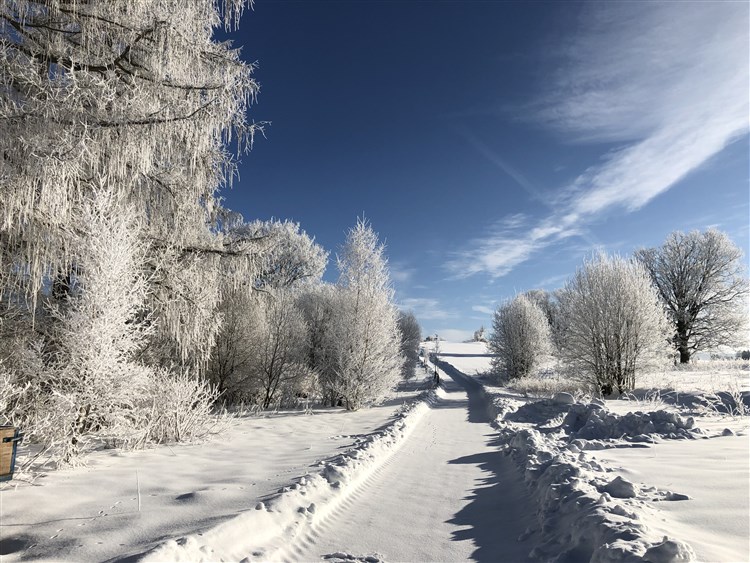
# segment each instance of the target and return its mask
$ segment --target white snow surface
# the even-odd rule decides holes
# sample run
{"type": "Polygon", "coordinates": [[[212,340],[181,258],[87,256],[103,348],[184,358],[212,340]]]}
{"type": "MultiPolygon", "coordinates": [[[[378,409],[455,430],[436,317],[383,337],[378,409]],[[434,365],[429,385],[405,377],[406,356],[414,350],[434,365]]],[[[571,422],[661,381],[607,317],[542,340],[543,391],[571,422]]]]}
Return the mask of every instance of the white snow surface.
{"type": "Polygon", "coordinates": [[[106,450],[91,454],[85,467],[50,472],[35,481],[34,485],[15,479],[0,486],[0,559],[9,563],[21,560],[68,561],[104,561],[141,554],[167,540],[185,534],[200,533],[251,509],[286,486],[292,486],[305,474],[319,471],[319,462],[360,444],[392,420],[396,412],[420,393],[421,382],[406,386],[380,406],[347,413],[342,409],[316,409],[311,416],[299,411],[284,411],[240,419],[227,433],[203,444],[161,446],[150,450],[129,452],[106,450]],[[138,488],[140,492],[140,511],[138,505],[138,488]]]}
{"type": "MultiPolygon", "coordinates": [[[[31,484],[12,482],[0,488],[0,558],[9,562],[25,560],[84,561],[378,561],[605,562],[750,561],[748,418],[700,410],[699,376],[690,372],[688,401],[677,385],[669,384],[672,392],[639,400],[579,399],[565,392],[545,398],[523,397],[482,377],[491,363],[484,343],[441,344],[441,389],[424,392],[431,376],[394,395],[385,405],[352,413],[323,408],[312,416],[294,411],[244,419],[222,437],[203,444],[162,447],[143,452],[100,452],[92,456],[87,468],[53,472],[31,484]]],[[[743,374],[730,373],[734,385],[746,390],[743,374]]]]}

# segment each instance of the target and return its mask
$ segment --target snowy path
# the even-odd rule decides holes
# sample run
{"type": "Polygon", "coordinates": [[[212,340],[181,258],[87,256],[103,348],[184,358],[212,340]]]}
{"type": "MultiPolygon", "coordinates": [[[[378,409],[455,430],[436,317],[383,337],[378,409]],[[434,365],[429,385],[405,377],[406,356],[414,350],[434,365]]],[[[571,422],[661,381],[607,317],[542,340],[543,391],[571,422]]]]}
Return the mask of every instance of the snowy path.
{"type": "Polygon", "coordinates": [[[463,388],[468,383],[458,376],[456,381],[445,380],[445,398],[426,414],[404,444],[361,484],[348,495],[347,499],[279,553],[281,559],[292,561],[314,561],[341,551],[359,557],[376,554],[387,561],[524,561],[533,546],[516,540],[533,523],[523,484],[515,468],[493,443],[494,432],[487,422],[486,405],[476,388],[463,388]]]}

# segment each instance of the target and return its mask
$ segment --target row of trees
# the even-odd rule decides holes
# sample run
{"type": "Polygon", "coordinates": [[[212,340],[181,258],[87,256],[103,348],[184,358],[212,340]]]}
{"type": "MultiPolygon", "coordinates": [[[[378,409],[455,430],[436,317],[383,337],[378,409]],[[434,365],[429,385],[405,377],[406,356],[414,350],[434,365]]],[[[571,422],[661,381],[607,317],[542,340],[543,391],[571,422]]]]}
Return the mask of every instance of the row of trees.
{"type": "Polygon", "coordinates": [[[219,326],[215,309],[229,291],[252,288],[246,282],[263,276],[263,254],[277,243],[272,237],[247,237],[242,219],[222,209],[217,191],[232,179],[236,158],[225,149],[229,140],[237,140],[238,151],[248,147],[259,126],[247,121],[247,110],[258,89],[252,69],[229,44],[212,40],[215,27],[236,25],[246,1],[191,2],[174,11],[174,3],[158,0],[135,2],[4,1],[0,2],[0,242],[0,410],[6,421],[25,427],[29,439],[57,445],[61,459],[73,459],[92,433],[111,442],[138,442],[185,433],[172,431],[213,399],[203,383],[193,376],[209,358],[219,326]],[[183,397],[183,403],[165,413],[166,397],[183,397]]]}
{"type": "Polygon", "coordinates": [[[531,375],[545,355],[553,354],[574,374],[582,377],[606,394],[630,390],[635,386],[636,374],[674,357],[686,364],[695,352],[721,345],[746,344],[748,282],[741,259],[741,251],[721,232],[710,230],[704,232],[672,233],[661,247],[638,250],[631,259],[601,255],[584,263],[562,289],[552,293],[541,290],[532,290],[501,305],[495,313],[490,348],[496,355],[493,368],[498,375],[510,379],[531,375]]]}
{"type": "Polygon", "coordinates": [[[401,370],[397,322],[382,248],[372,230],[361,222],[350,234],[339,262],[341,278],[333,287],[319,284],[327,254],[292,222],[250,222],[222,207],[218,191],[232,182],[237,157],[264,125],[248,121],[247,112],[259,89],[250,66],[229,43],[214,41],[214,30],[236,26],[247,0],[188,2],[175,11],[173,1],[91,2],[0,0],[0,357],[0,422],[24,427],[28,439],[45,444],[58,459],[73,460],[91,439],[117,444],[141,444],[151,440],[185,439],[199,432],[215,399],[250,398],[267,407],[280,399],[280,394],[306,392],[304,385],[317,383],[331,400],[355,408],[379,396],[401,370]]]}
{"type": "Polygon", "coordinates": [[[414,371],[420,337],[419,326],[412,314],[399,314],[394,306],[384,249],[371,228],[362,219],[349,233],[338,260],[339,279],[336,284],[321,283],[319,277],[302,282],[285,277],[282,283],[264,283],[262,290],[249,295],[242,293],[233,294],[222,306],[225,318],[206,375],[222,394],[223,400],[233,403],[251,403],[267,408],[303,397],[321,396],[327,404],[355,409],[379,399],[404,375],[414,371]]]}

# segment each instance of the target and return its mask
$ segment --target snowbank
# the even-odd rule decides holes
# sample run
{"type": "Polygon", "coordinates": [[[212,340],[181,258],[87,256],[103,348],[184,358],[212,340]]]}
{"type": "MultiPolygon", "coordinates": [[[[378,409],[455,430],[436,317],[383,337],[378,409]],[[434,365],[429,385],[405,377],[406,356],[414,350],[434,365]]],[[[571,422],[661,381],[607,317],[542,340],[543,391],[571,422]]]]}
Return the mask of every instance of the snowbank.
{"type": "Polygon", "coordinates": [[[404,440],[441,391],[428,392],[402,409],[393,421],[380,431],[364,438],[355,446],[344,453],[319,463],[320,472],[297,477],[292,485],[283,488],[276,494],[259,503],[252,509],[201,534],[194,534],[164,543],[145,555],[142,561],[201,561],[270,559],[274,553],[318,518],[323,518],[343,502],[351,491],[380,465],[404,440]]]}
{"type": "Polygon", "coordinates": [[[614,477],[596,461],[588,459],[573,445],[566,447],[554,437],[529,428],[520,428],[514,423],[498,421],[501,439],[506,451],[524,473],[525,483],[536,500],[537,518],[541,525],[540,534],[544,541],[530,553],[532,558],[548,561],[590,561],[594,563],[609,563],[645,560],[654,563],[665,561],[692,561],[695,555],[689,545],[678,540],[666,538],[658,539],[640,520],[638,512],[640,501],[637,497],[640,493],[636,485],[618,476],[614,477]]]}
{"type": "Polygon", "coordinates": [[[692,439],[701,434],[701,430],[694,427],[694,419],[690,417],[686,419],[675,413],[662,410],[647,412],[630,412],[624,415],[609,412],[601,400],[587,404],[571,404],[562,424],[570,438],[591,439],[620,439],[632,442],[653,442],[656,436],[671,439],[692,439]]]}

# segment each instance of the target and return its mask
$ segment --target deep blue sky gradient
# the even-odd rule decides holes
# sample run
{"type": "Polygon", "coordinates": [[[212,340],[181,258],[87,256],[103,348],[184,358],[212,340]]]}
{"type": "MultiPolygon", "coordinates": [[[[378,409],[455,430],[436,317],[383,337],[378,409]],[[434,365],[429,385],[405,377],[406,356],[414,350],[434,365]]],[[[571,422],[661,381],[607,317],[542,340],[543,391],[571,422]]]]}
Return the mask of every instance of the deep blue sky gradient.
{"type": "MultiPolygon", "coordinates": [[[[515,214],[532,217],[550,214],[557,194],[590,167],[598,165],[623,142],[573,142],[565,133],[534,119],[534,103],[549,86],[550,77],[559,70],[586,4],[553,2],[447,2],[259,1],[244,15],[239,30],[229,35],[248,61],[257,61],[261,91],[250,118],[271,123],[250,154],[244,156],[234,189],[225,191],[226,205],[250,219],[272,217],[295,220],[333,255],[357,217],[364,213],[387,246],[399,302],[414,309],[425,331],[458,338],[491,321],[486,311],[516,292],[536,287],[558,288],[586,255],[599,248],[626,254],[639,246],[659,244],[670,231],[719,226],[748,252],[748,138],[746,134],[666,191],[633,212],[615,208],[582,225],[583,234],[549,245],[501,277],[482,273],[463,278],[445,264],[470,241],[485,236],[495,222],[515,214]],[[492,161],[499,158],[507,169],[492,161]]],[[[336,263],[332,260],[326,278],[334,281],[336,263]]]]}

